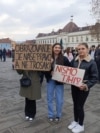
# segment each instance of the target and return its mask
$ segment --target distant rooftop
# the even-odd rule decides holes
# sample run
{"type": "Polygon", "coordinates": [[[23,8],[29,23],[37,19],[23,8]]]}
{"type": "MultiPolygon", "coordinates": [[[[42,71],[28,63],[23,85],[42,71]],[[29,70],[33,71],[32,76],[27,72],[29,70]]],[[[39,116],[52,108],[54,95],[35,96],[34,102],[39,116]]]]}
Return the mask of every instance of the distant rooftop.
{"type": "Polygon", "coordinates": [[[55,32],[55,31],[50,32],[52,33],[39,33],[36,38],[43,37],[47,36],[56,35],[60,33],[65,33],[63,32],[68,33],[82,31],[89,30],[91,26],[79,27],[71,20],[68,24],[65,25],[63,29],[57,29],[59,30],[55,32]]]}
{"type": "Polygon", "coordinates": [[[23,43],[28,44],[35,44],[36,42],[36,40],[32,39],[34,40],[27,40],[23,43]]]}
{"type": "Polygon", "coordinates": [[[0,43],[11,43],[13,41],[11,39],[7,38],[2,38],[1,40],[0,38],[0,43]]]}
{"type": "Polygon", "coordinates": [[[65,27],[61,30],[64,32],[71,32],[79,30],[79,27],[73,22],[69,22],[69,23],[65,25],[65,27]]]}

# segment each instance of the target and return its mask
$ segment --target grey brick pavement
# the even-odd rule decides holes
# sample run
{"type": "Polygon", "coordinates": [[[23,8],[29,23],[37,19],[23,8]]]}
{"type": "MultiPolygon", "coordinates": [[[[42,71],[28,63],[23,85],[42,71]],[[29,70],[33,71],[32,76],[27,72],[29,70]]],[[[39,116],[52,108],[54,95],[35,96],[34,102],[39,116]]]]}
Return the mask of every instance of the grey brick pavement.
{"type": "MultiPolygon", "coordinates": [[[[28,123],[30,122],[24,120],[24,111],[23,113],[24,107],[24,98],[20,97],[19,94],[19,80],[20,76],[13,70],[12,69],[11,59],[7,59],[7,61],[5,62],[0,62],[0,133],[70,133],[72,132],[67,129],[67,126],[73,118],[73,112],[72,108],[73,108],[71,96],[70,87],[71,86],[67,85],[65,87],[64,100],[63,115],[62,120],[57,124],[53,123],[49,123],[47,119],[47,111],[46,92],[46,87],[45,80],[42,86],[42,96],[41,100],[37,101],[37,113],[36,117],[32,123],[28,123]]],[[[100,84],[96,84],[91,90],[91,92],[87,100],[85,107],[85,129],[85,133],[100,133],[100,84]]]]}

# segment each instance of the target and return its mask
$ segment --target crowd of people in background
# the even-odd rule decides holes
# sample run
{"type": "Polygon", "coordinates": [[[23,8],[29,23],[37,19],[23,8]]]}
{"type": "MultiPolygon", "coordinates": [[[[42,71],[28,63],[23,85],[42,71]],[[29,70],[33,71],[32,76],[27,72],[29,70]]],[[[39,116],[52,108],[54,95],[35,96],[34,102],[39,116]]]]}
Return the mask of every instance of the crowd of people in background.
{"type": "Polygon", "coordinates": [[[8,50],[10,49],[6,50],[5,48],[1,49],[0,50],[0,60],[4,62],[6,61],[6,57],[7,57],[11,58],[12,56],[12,50],[8,50]]]}

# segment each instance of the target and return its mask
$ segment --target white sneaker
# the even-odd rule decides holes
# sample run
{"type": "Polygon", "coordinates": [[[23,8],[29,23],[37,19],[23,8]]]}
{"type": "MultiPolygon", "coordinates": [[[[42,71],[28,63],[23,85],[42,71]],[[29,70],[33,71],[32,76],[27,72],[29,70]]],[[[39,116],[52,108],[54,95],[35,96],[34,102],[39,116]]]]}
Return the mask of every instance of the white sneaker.
{"type": "Polygon", "coordinates": [[[72,122],[71,123],[68,127],[68,129],[72,129],[77,126],[78,123],[74,121],[72,122]]]}
{"type": "Polygon", "coordinates": [[[55,119],[51,117],[47,119],[50,121],[48,122],[53,122],[54,120],[55,119]]]}
{"type": "Polygon", "coordinates": [[[72,132],[75,133],[80,133],[84,131],[84,126],[82,126],[78,124],[77,125],[77,126],[72,129],[72,132]]]}
{"type": "Polygon", "coordinates": [[[29,121],[32,122],[33,120],[33,118],[29,118],[29,121]]]}
{"type": "Polygon", "coordinates": [[[28,120],[30,118],[27,116],[25,116],[25,120],[28,120]]]}

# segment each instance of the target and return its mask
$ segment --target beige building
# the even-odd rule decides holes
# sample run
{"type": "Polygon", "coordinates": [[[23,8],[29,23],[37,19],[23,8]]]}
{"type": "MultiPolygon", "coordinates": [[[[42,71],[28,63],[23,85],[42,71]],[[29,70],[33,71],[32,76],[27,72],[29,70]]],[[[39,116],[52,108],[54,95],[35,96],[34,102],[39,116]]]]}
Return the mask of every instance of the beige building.
{"type": "Polygon", "coordinates": [[[64,48],[69,47],[76,47],[77,45],[78,44],[82,42],[87,42],[89,46],[94,45],[98,46],[96,45],[98,45],[97,39],[92,37],[90,33],[90,30],[89,30],[91,26],[79,27],[74,23],[72,19],[71,20],[68,24],[67,24],[63,27],[65,28],[59,29],[59,30],[55,32],[56,31],[52,31],[52,32],[47,34],[41,33],[38,34],[36,38],[36,43],[39,44],[53,44],[57,42],[61,42],[62,39],[62,43],[64,48]]]}

